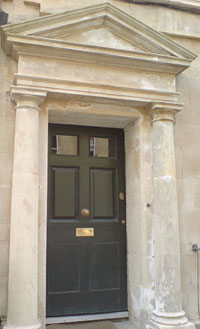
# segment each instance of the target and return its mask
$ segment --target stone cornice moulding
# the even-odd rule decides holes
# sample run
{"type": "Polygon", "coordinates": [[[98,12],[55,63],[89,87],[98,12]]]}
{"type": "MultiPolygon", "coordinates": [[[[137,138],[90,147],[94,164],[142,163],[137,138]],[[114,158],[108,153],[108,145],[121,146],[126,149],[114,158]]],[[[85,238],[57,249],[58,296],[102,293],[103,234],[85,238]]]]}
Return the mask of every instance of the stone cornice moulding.
{"type": "Polygon", "coordinates": [[[161,101],[156,98],[152,97],[152,95],[146,97],[146,90],[143,90],[143,95],[135,95],[129,96],[116,93],[114,94],[98,92],[88,92],[77,90],[65,90],[57,88],[43,88],[39,87],[22,85],[18,86],[12,85],[10,94],[13,101],[15,101],[14,95],[24,97],[24,98],[29,97],[41,97],[50,99],[69,100],[74,100],[80,102],[97,103],[118,105],[127,106],[134,106],[141,109],[147,109],[154,103],[159,104],[157,103],[168,104],[175,104],[175,102],[167,102],[161,101]]]}
{"type": "Polygon", "coordinates": [[[175,32],[169,31],[162,31],[162,33],[166,35],[166,36],[178,38],[196,40],[198,40],[199,42],[200,38],[200,33],[179,31],[173,31],[175,32]]]}
{"type": "Polygon", "coordinates": [[[58,79],[49,78],[47,77],[31,76],[19,74],[15,74],[14,83],[17,87],[22,88],[26,88],[28,89],[35,88],[33,89],[47,92],[50,97],[57,94],[64,98],[71,97],[74,95],[81,97],[85,96],[93,98],[97,98],[101,99],[106,98],[112,100],[119,100],[125,101],[130,103],[133,102],[139,104],[143,106],[156,101],[159,102],[166,101],[170,102],[175,102],[179,94],[178,92],[148,89],[124,87],[108,85],[90,83],[80,82],[76,82],[58,79]]]}
{"type": "Polygon", "coordinates": [[[15,24],[7,25],[1,28],[2,38],[2,45],[8,54],[12,54],[14,45],[14,53],[21,51],[28,54],[35,53],[40,55],[45,51],[51,56],[55,56],[56,51],[59,57],[64,58],[73,56],[76,60],[85,60],[87,59],[109,64],[122,65],[128,60],[128,65],[133,65],[152,70],[177,74],[187,68],[196,57],[196,55],[177,44],[173,41],[163,34],[156,31],[108,3],[89,7],[81,9],[42,17],[26,22],[15,24]],[[75,43],[59,40],[59,34],[65,33],[69,35],[77,32],[77,26],[80,30],[83,28],[88,30],[102,26],[102,25],[127,42],[138,47],[142,51],[124,51],[120,49],[108,48],[75,43]]]}
{"type": "Polygon", "coordinates": [[[35,55],[41,57],[60,59],[67,60],[79,61],[91,63],[97,63],[107,65],[116,65],[124,67],[134,67],[138,69],[170,73],[177,75],[190,66],[192,59],[149,53],[118,49],[71,43],[65,41],[29,36],[23,36],[15,34],[7,34],[7,54],[11,54],[17,61],[20,55],[35,55]]]}
{"type": "Polygon", "coordinates": [[[164,5],[171,8],[177,9],[186,10],[190,9],[190,11],[195,12],[199,12],[200,10],[200,1],[198,0],[134,0],[131,2],[138,4],[146,4],[146,3],[158,5],[164,5]]]}
{"type": "Polygon", "coordinates": [[[41,2],[41,1],[28,0],[24,0],[24,4],[34,6],[38,8],[40,8],[41,2]]]}

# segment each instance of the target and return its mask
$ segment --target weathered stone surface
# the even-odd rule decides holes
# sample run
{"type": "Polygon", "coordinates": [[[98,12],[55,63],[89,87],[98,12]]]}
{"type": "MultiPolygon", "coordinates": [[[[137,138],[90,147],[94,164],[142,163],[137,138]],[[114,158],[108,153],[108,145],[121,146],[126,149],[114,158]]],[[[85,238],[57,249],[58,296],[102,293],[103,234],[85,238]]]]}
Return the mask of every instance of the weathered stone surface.
{"type": "MultiPolygon", "coordinates": [[[[193,243],[200,243],[200,209],[199,205],[200,149],[199,145],[200,129],[199,93],[200,79],[200,61],[198,57],[187,70],[175,77],[167,63],[168,58],[155,70],[158,61],[161,57],[149,53],[147,59],[149,67],[137,67],[133,60],[128,62],[123,58],[131,56],[129,51],[143,51],[142,57],[149,52],[141,48],[141,39],[133,45],[126,39],[125,26],[120,32],[120,36],[115,34],[117,25],[113,29],[107,29],[103,26],[89,29],[71,35],[64,29],[63,35],[56,33],[52,40],[43,40],[34,49],[31,37],[28,46],[21,46],[16,36],[13,58],[0,49],[0,223],[0,315],[7,316],[7,303],[11,189],[13,160],[15,112],[8,93],[16,72],[15,84],[20,88],[48,90],[50,97],[44,105],[40,114],[40,154],[39,143],[35,149],[39,128],[33,129],[35,115],[30,110],[28,119],[23,119],[22,129],[31,128],[27,137],[16,135],[19,140],[15,147],[15,171],[14,176],[19,186],[13,194],[13,216],[25,218],[29,209],[33,216],[27,226],[20,222],[22,229],[20,233],[23,237],[21,247],[17,241],[17,222],[14,223],[10,263],[16,256],[17,247],[24,251],[29,243],[33,254],[28,267],[24,260],[30,256],[28,252],[22,256],[18,266],[15,264],[10,266],[10,296],[8,322],[16,326],[30,324],[31,318],[33,327],[38,316],[41,320],[43,329],[45,325],[46,245],[47,160],[48,119],[52,122],[124,128],[125,132],[126,146],[127,212],[129,307],[130,319],[137,328],[143,328],[149,321],[156,302],[157,311],[162,309],[158,302],[165,302],[164,309],[169,313],[181,310],[179,270],[179,257],[177,253],[179,233],[180,228],[180,245],[183,306],[188,318],[195,322],[199,317],[199,279],[197,275],[197,255],[190,250],[193,243]],[[158,148],[154,150],[157,160],[152,164],[152,133],[151,120],[145,107],[155,100],[175,102],[179,101],[185,105],[184,111],[176,116],[176,123],[174,127],[178,201],[177,213],[174,157],[168,155],[173,153],[172,128],[168,123],[159,124],[153,143],[158,148]],[[78,62],[73,56],[63,59],[67,41],[83,45],[107,48],[103,53],[88,58],[89,48],[81,48],[85,53],[84,61],[78,62]],[[159,224],[156,229],[157,243],[154,248],[153,212],[156,208],[159,224]],[[31,195],[32,203],[22,207],[20,203],[20,193],[31,195]],[[31,308],[28,312],[24,291],[31,293],[33,300],[31,308]],[[39,213],[38,217],[36,204],[38,191],[31,187],[39,185],[39,213]],[[161,282],[161,287],[154,282],[154,267],[161,282]],[[157,259],[159,254],[163,256],[155,266],[154,259],[155,249],[157,259]],[[154,166],[154,201],[153,198],[153,185],[152,165],[154,166]],[[107,66],[106,61],[112,53],[112,60],[107,66]],[[33,218],[39,218],[39,229],[33,218]],[[168,284],[174,272],[173,284],[168,284]],[[19,272],[24,274],[24,279],[17,276],[19,272]],[[36,263],[33,259],[38,259],[38,270],[36,263]],[[30,231],[34,241],[30,241],[30,231]],[[176,90],[180,92],[180,96],[176,95],[176,90]],[[37,176],[40,171],[39,184],[37,176]],[[169,297],[165,296],[170,291],[169,297]],[[60,41],[56,43],[58,36],[60,41]]],[[[192,13],[163,7],[129,3],[123,1],[113,0],[108,2],[114,6],[158,31],[164,32],[184,47],[199,55],[200,51],[200,34],[199,15],[192,13]]],[[[62,0],[56,1],[47,0],[31,1],[1,1],[1,9],[9,13],[9,22],[20,22],[36,18],[40,15],[78,9],[107,2],[103,0],[66,1],[62,0]]],[[[174,53],[171,60],[175,62],[180,72],[178,60],[174,53]]],[[[45,37],[52,36],[51,31],[46,31],[45,37]]],[[[27,42],[25,36],[21,43],[27,42]]],[[[53,22],[49,19],[49,27],[53,22]]]]}

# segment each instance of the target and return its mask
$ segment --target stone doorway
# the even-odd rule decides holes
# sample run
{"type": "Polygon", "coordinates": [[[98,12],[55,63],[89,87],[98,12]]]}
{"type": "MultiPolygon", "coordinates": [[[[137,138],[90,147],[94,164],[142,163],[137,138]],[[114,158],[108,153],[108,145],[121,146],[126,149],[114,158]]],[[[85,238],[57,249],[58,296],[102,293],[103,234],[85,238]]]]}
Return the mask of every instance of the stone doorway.
{"type": "Polygon", "coordinates": [[[105,3],[75,11],[42,17],[34,20],[3,27],[2,38],[2,45],[6,53],[18,61],[18,70],[14,78],[14,84],[11,88],[11,97],[16,106],[16,123],[13,170],[8,296],[7,328],[22,327],[32,329],[44,327],[46,319],[46,252],[47,164],[48,122],[57,123],[119,128],[125,129],[125,137],[127,202],[128,276],[128,307],[130,319],[138,329],[149,325],[157,329],[167,325],[169,327],[193,328],[182,311],[180,278],[178,218],[173,131],[174,116],[184,107],[177,102],[176,83],[176,75],[186,69],[194,59],[195,55],[112,5],[105,3]],[[83,29],[93,38],[92,42],[96,40],[94,27],[105,30],[104,35],[115,34],[118,40],[116,47],[103,47],[99,44],[85,44],[81,33],[83,29]],[[59,39],[63,35],[67,35],[77,33],[77,27],[80,33],[77,43],[59,39]]]}

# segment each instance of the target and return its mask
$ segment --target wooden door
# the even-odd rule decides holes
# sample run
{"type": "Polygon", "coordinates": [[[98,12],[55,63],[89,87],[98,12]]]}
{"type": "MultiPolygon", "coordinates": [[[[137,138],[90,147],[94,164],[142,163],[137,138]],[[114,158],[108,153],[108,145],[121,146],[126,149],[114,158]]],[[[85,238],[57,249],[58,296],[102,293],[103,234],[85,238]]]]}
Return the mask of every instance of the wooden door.
{"type": "Polygon", "coordinates": [[[125,190],[124,163],[124,142],[123,131],[119,129],[113,129],[90,127],[71,126],[50,124],[49,129],[49,156],[48,207],[47,285],[47,316],[62,316],[80,314],[90,314],[123,311],[127,310],[127,280],[126,247],[125,204],[124,196],[125,190]]]}

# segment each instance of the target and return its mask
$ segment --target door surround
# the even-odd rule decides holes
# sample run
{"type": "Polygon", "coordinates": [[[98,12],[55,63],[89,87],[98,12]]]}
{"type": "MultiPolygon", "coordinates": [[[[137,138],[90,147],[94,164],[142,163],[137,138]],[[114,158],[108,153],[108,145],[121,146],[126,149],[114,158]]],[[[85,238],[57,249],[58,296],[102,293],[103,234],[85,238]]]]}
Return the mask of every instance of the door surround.
{"type": "Polygon", "coordinates": [[[170,328],[195,328],[184,315],[181,303],[181,282],[180,278],[178,218],[173,129],[174,117],[184,106],[177,102],[176,75],[189,67],[196,56],[162,34],[157,32],[110,4],[105,3],[74,11],[42,17],[29,22],[8,25],[2,28],[2,45],[7,55],[11,55],[18,63],[18,67],[11,90],[11,99],[16,105],[16,119],[11,212],[11,223],[9,271],[7,329],[20,327],[34,329],[45,327],[46,271],[47,150],[48,132],[48,122],[107,127],[123,128],[125,132],[127,217],[128,271],[128,305],[130,320],[138,328],[148,326],[158,329],[168,326],[170,328]],[[82,42],[75,44],[59,40],[59,33],[72,31],[74,26],[89,29],[95,27],[108,28],[122,40],[125,39],[130,44],[128,49],[105,48],[99,45],[88,45],[82,42]],[[170,252],[166,253],[166,246],[170,246],[170,252]],[[26,261],[26,268],[20,265],[26,261]],[[172,230],[168,230],[167,223],[172,230]]]}
{"type": "MultiPolygon", "coordinates": [[[[138,327],[147,325],[154,308],[155,293],[154,288],[155,279],[154,276],[154,241],[153,218],[153,209],[152,205],[153,199],[152,168],[152,111],[157,114],[159,122],[163,120],[172,121],[175,113],[181,111],[182,105],[174,102],[149,102],[144,108],[144,100],[139,105],[137,100],[137,106],[123,105],[121,101],[115,100],[117,104],[113,104],[113,98],[105,103],[93,103],[93,97],[87,97],[87,102],[80,101],[64,100],[59,101],[55,98],[48,98],[45,91],[32,88],[22,88],[18,86],[12,88],[12,100],[17,103],[17,111],[22,109],[26,114],[31,113],[31,109],[40,109],[39,124],[39,135],[34,136],[37,140],[40,135],[38,147],[40,148],[39,176],[39,214],[38,269],[38,317],[40,321],[34,328],[44,327],[46,322],[45,316],[46,312],[46,253],[47,185],[48,123],[67,123],[81,125],[79,124],[104,127],[123,128],[125,133],[125,165],[126,187],[127,239],[128,281],[128,308],[130,321],[138,327]],[[139,302],[142,307],[138,308],[139,302]],[[135,241],[132,236],[136,237],[135,241]]],[[[76,99],[79,100],[78,94],[76,99]]]]}
{"type": "MultiPolygon", "coordinates": [[[[152,310],[149,306],[152,302],[154,292],[152,288],[153,276],[153,272],[149,271],[145,278],[139,277],[137,272],[145,268],[153,269],[153,243],[152,220],[152,207],[147,206],[152,203],[152,190],[151,167],[152,163],[151,146],[151,117],[144,108],[139,109],[134,107],[109,104],[89,103],[71,101],[67,102],[67,105],[63,102],[52,101],[47,99],[41,107],[41,134],[46,135],[40,139],[41,147],[41,153],[46,154],[47,150],[48,128],[48,123],[67,123],[76,125],[81,123],[84,125],[101,127],[120,128],[124,129],[125,137],[125,151],[126,165],[125,169],[127,202],[126,206],[127,216],[126,222],[127,230],[128,278],[128,308],[130,320],[134,318],[137,311],[134,304],[133,291],[136,291],[135,299],[141,299],[141,291],[136,292],[139,286],[147,286],[150,292],[149,296],[144,296],[147,307],[146,311],[148,316],[152,310]],[[143,211],[139,210],[142,206],[143,198],[146,198],[147,201],[143,211]],[[141,254],[136,254],[132,251],[140,249],[144,257],[141,260],[141,254]],[[88,115],[88,109],[93,112],[99,114],[95,115],[88,115]],[[141,196],[141,187],[145,192],[145,196],[141,196]],[[104,115],[107,111],[107,117],[104,115]],[[147,244],[152,247],[150,249],[147,244]],[[68,114],[63,115],[63,112],[68,114]]],[[[45,176],[41,179],[47,178],[47,169],[43,167],[41,170],[45,176]]],[[[46,215],[41,213],[41,217],[46,223],[46,215]]],[[[46,208],[46,204],[43,204],[41,210],[46,208]]],[[[42,285],[46,284],[44,277],[42,285]]],[[[46,165],[46,158],[42,166],[46,165]]],[[[44,237],[43,243],[47,244],[44,237]]],[[[41,276],[39,281],[42,284],[41,276]]],[[[50,324],[50,319],[46,322],[50,324]]],[[[59,319],[61,322],[66,320],[59,319]]],[[[45,254],[43,254],[43,258],[45,258],[45,254]]],[[[43,259],[43,263],[45,263],[45,259],[43,259]]],[[[43,199],[45,190],[43,193],[43,199]]]]}
{"type": "MultiPolygon", "coordinates": [[[[125,169],[127,204],[126,202],[127,222],[127,249],[128,271],[128,304],[129,318],[134,324],[138,322],[138,326],[141,321],[145,324],[152,313],[154,306],[154,243],[153,220],[153,209],[152,158],[152,117],[147,108],[143,108],[109,104],[89,103],[68,101],[66,106],[63,101],[49,100],[47,99],[41,107],[40,119],[41,123],[40,129],[41,135],[40,143],[41,149],[40,153],[41,157],[41,197],[40,217],[42,224],[42,234],[40,243],[42,252],[40,261],[43,265],[43,272],[46,261],[46,233],[45,229],[46,217],[46,204],[47,200],[46,192],[47,166],[45,154],[47,155],[48,123],[61,123],[80,124],[80,116],[83,125],[90,125],[103,127],[120,128],[124,128],[125,138],[125,159],[126,165],[125,169]],[[138,309],[137,305],[140,301],[143,305],[143,318],[138,313],[138,309]],[[93,112],[99,114],[91,116],[91,107],[93,112]],[[107,111],[108,119],[104,116],[107,111]],[[145,275],[141,274],[146,269],[145,275]],[[88,115],[88,107],[90,111],[90,115],[88,115]],[[139,254],[134,250],[140,250],[139,254]],[[100,115],[99,106],[102,112],[100,115]]],[[[39,282],[43,289],[39,289],[39,293],[43,292],[43,298],[46,297],[45,287],[46,283],[45,278],[45,272],[43,276],[39,275],[39,282]]],[[[45,300],[40,303],[41,314],[44,316],[45,312],[45,300]]],[[[161,113],[165,104],[159,104],[161,113]]],[[[176,110],[179,111],[180,105],[176,103],[176,110]]],[[[175,105],[168,103],[168,107],[175,105]]]]}

